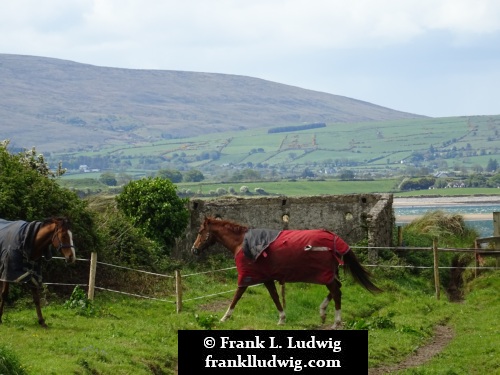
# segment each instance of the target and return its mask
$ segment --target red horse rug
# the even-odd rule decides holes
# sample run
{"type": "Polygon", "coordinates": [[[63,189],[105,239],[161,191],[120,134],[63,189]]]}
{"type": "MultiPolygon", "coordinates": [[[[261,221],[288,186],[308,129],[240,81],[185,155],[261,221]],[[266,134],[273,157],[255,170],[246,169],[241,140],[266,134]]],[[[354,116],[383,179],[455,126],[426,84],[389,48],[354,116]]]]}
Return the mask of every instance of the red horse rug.
{"type": "Polygon", "coordinates": [[[276,280],[281,283],[290,282],[305,282],[325,285],[334,281],[338,264],[342,264],[341,257],[350,249],[347,243],[334,233],[323,229],[307,230],[285,230],[281,231],[261,229],[249,229],[245,236],[241,251],[236,254],[235,259],[238,275],[238,286],[248,286],[258,284],[270,280],[276,280]]]}

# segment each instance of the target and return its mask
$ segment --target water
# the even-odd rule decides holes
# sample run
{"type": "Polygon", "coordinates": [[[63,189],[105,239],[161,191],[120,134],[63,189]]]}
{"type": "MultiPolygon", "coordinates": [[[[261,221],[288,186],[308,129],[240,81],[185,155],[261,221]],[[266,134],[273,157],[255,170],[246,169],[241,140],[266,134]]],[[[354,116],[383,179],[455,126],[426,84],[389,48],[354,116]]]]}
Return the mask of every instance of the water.
{"type": "Polygon", "coordinates": [[[405,223],[398,221],[398,217],[405,216],[421,216],[430,211],[440,210],[447,213],[464,215],[465,217],[465,221],[466,225],[477,230],[480,237],[486,237],[493,236],[493,212],[500,212],[500,204],[463,204],[459,205],[438,205],[399,207],[393,208],[396,216],[396,223],[399,225],[404,225],[405,223]],[[472,219],[465,216],[472,214],[490,215],[490,219],[472,219]]]}

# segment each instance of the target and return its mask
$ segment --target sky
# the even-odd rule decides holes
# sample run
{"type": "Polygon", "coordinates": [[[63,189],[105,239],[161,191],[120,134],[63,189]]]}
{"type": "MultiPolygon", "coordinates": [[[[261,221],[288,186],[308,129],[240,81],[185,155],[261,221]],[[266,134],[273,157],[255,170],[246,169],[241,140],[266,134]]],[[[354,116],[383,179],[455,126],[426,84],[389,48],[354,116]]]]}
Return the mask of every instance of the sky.
{"type": "Polygon", "coordinates": [[[500,0],[175,0],[0,0],[0,53],[50,57],[99,66],[133,69],[156,69],[231,74],[253,77],[307,89],[354,98],[400,111],[435,117],[500,114],[500,0]]]}

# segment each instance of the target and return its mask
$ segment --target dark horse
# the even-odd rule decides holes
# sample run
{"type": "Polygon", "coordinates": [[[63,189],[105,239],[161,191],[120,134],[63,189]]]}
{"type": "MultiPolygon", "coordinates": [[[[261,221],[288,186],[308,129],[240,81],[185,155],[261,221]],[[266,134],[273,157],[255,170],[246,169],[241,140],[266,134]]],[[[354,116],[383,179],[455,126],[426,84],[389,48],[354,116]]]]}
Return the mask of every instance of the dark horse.
{"type": "Polygon", "coordinates": [[[51,256],[50,245],[60,251],[68,263],[73,263],[76,259],[72,235],[69,226],[69,221],[65,218],[50,218],[42,222],[36,221],[31,222],[21,221],[6,221],[0,218],[0,284],[1,288],[0,311],[0,324],[3,312],[4,304],[9,292],[9,283],[14,282],[29,282],[32,292],[33,299],[36,309],[39,325],[47,327],[41,311],[39,290],[41,285],[41,259],[43,255],[49,260],[51,256]]]}
{"type": "Polygon", "coordinates": [[[329,292],[320,306],[320,316],[323,324],[326,318],[326,309],[329,303],[333,299],[335,303],[335,316],[333,329],[341,326],[341,284],[337,276],[339,263],[344,265],[356,281],[372,293],[382,291],[371,282],[369,272],[360,264],[355,255],[341,238],[333,233],[323,229],[313,230],[286,230],[252,229],[234,222],[212,217],[206,217],[199,230],[198,235],[190,251],[197,255],[215,243],[219,243],[229,250],[234,256],[238,273],[238,287],[227,311],[220,321],[226,321],[232,314],[236,305],[248,286],[263,283],[268,290],[279,312],[279,319],[278,324],[284,324],[286,317],[276,289],[275,282],[307,282],[325,285],[329,292]]]}

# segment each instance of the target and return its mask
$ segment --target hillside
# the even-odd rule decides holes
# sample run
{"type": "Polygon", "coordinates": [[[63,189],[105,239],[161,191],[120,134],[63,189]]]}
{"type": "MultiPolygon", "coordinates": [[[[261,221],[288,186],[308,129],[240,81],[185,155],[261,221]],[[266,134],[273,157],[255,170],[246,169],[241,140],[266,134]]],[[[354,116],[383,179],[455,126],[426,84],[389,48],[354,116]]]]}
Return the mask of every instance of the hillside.
{"type": "Polygon", "coordinates": [[[147,143],[151,141],[238,130],[245,130],[314,122],[335,123],[345,123],[423,118],[418,115],[398,111],[342,96],[313,91],[250,77],[232,75],[178,71],[138,70],[101,67],[50,58],[4,54],[0,54],[0,74],[2,85],[0,91],[0,127],[2,131],[2,139],[10,139],[13,146],[28,148],[34,146],[40,151],[50,151],[98,149],[103,146],[147,143]]]}

